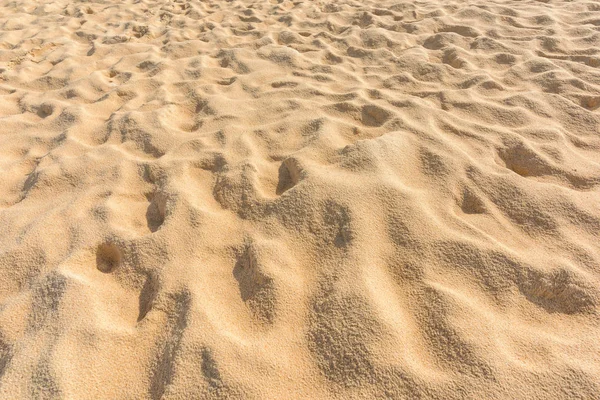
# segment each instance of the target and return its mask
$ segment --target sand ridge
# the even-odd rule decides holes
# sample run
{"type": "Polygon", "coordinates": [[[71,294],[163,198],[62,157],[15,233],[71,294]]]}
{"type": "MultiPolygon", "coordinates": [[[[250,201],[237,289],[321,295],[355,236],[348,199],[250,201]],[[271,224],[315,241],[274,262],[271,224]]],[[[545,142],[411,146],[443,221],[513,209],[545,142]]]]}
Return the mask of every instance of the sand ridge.
{"type": "Polygon", "coordinates": [[[276,1],[222,0],[58,1],[5,0],[0,5],[0,397],[13,399],[354,398],[414,398],[593,399],[600,393],[600,233],[600,5],[593,1],[276,1]]]}

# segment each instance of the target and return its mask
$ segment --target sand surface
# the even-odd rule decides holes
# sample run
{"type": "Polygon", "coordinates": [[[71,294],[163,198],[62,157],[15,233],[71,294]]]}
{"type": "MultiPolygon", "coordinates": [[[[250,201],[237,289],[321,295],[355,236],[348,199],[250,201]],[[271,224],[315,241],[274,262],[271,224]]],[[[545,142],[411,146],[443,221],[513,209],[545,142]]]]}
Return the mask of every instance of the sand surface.
{"type": "Polygon", "coordinates": [[[600,399],[600,4],[596,1],[433,1],[286,1],[208,0],[69,1],[0,0],[0,399],[341,399],[364,398],[427,399],[600,399]]]}

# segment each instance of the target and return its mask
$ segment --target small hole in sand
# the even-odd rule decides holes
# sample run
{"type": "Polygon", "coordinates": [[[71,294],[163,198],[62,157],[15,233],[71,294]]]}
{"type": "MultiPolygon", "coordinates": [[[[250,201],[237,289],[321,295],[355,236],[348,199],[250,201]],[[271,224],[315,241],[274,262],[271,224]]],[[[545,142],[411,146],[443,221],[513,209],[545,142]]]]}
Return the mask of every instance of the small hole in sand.
{"type": "Polygon", "coordinates": [[[121,264],[122,255],[120,249],[116,245],[108,243],[104,243],[99,245],[96,252],[96,261],[98,270],[104,273],[110,273],[121,264]]]}
{"type": "Polygon", "coordinates": [[[302,173],[302,169],[299,163],[296,159],[292,158],[287,158],[280,166],[279,170],[278,183],[276,190],[276,195],[281,195],[288,190],[295,186],[299,182],[302,173]]]}
{"type": "Polygon", "coordinates": [[[45,118],[49,116],[53,113],[54,109],[52,105],[45,103],[39,107],[37,111],[37,115],[42,118],[45,118]]]}
{"type": "Polygon", "coordinates": [[[147,198],[150,203],[146,213],[147,225],[151,232],[156,232],[161,226],[164,223],[166,211],[166,197],[163,193],[159,192],[154,192],[156,193],[147,194],[147,198]]]}
{"type": "Polygon", "coordinates": [[[581,99],[581,103],[583,107],[589,110],[595,110],[599,108],[600,108],[600,96],[587,96],[581,99]]]}

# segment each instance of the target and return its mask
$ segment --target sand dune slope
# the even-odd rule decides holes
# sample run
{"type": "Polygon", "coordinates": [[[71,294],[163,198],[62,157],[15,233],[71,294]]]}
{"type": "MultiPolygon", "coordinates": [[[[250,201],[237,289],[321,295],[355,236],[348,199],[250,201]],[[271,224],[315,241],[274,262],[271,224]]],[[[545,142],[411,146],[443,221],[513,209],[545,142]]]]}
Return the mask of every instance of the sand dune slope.
{"type": "Polygon", "coordinates": [[[392,398],[405,399],[600,399],[600,4],[595,1],[436,1],[142,0],[130,1],[1,0],[0,5],[0,399],[392,398]]]}

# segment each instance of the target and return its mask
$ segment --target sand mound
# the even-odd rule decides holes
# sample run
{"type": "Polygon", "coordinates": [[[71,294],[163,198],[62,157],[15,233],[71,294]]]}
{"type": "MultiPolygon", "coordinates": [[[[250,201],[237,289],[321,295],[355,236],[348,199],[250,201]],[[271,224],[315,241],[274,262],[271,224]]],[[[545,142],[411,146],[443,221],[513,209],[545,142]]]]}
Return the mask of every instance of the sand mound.
{"type": "Polygon", "coordinates": [[[0,397],[8,399],[377,398],[599,399],[600,385],[600,5],[593,1],[320,1],[164,0],[118,1],[0,1],[0,397]]]}

